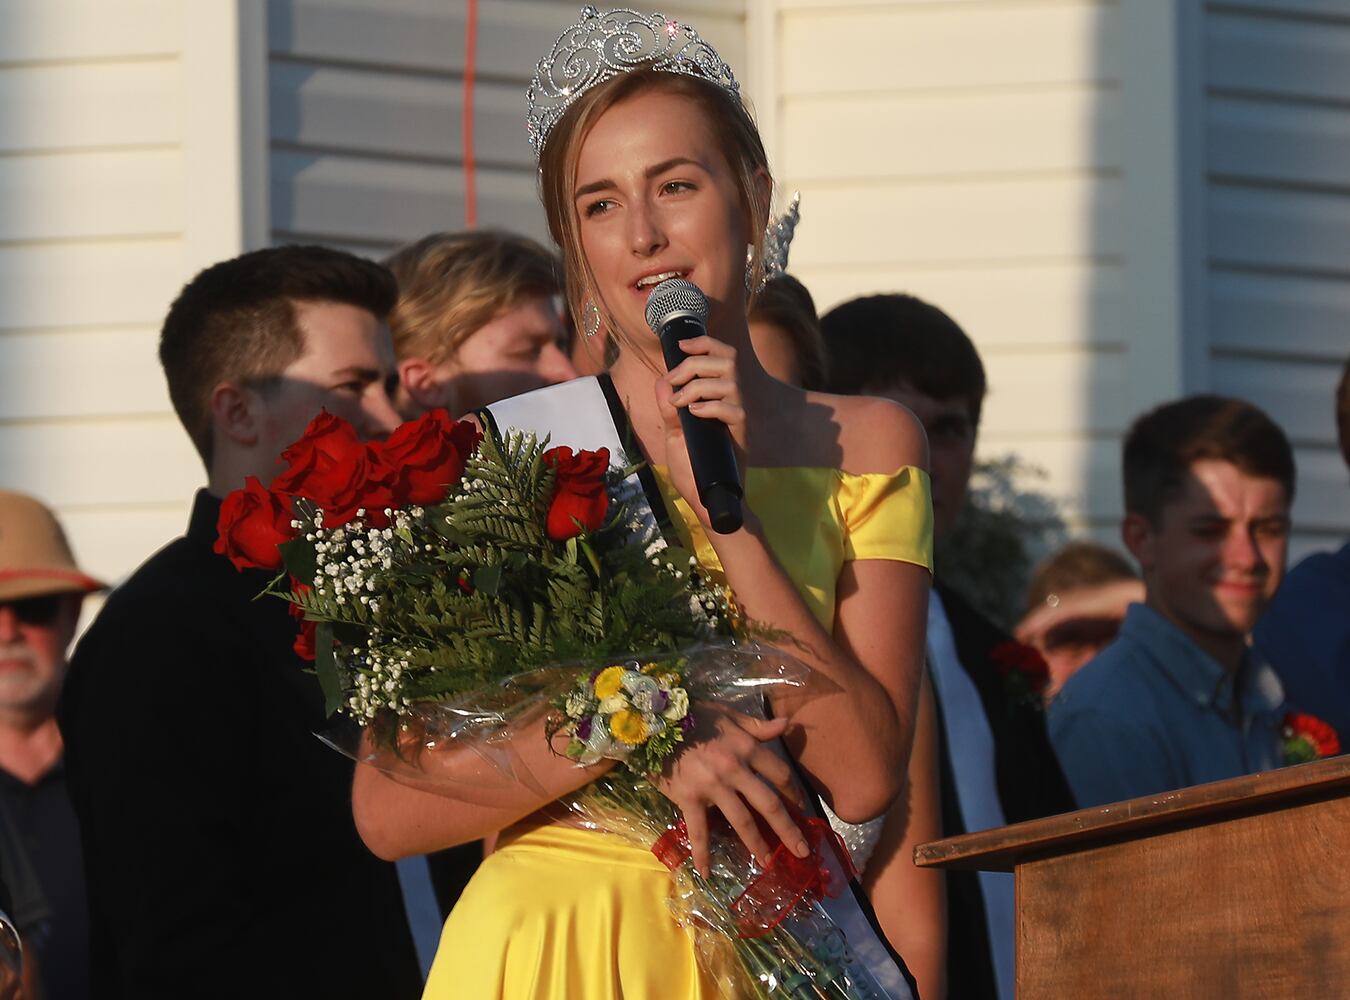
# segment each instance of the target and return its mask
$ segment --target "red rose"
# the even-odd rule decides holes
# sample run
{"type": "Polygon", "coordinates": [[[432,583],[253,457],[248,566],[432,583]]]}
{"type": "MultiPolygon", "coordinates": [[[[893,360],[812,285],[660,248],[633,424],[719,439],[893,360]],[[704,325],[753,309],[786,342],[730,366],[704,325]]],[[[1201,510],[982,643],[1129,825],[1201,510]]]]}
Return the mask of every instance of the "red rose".
{"type": "MultiPolygon", "coordinates": [[[[316,622],[306,619],[304,609],[297,604],[291,603],[286,607],[291,617],[299,622],[299,631],[293,645],[294,652],[303,659],[313,661],[316,655],[315,650],[316,622]]],[[[292,590],[295,594],[302,595],[308,593],[312,587],[292,576],[290,581],[292,590]]]]}
{"type": "Polygon", "coordinates": [[[546,529],[551,538],[561,541],[578,535],[583,531],[594,531],[602,525],[609,506],[609,498],[605,486],[605,476],[609,463],[608,449],[573,453],[570,447],[557,447],[544,453],[543,460],[554,466],[556,473],[555,493],[548,510],[546,529]]]}
{"type": "Polygon", "coordinates": [[[282,567],[282,558],[278,546],[292,539],[296,532],[291,526],[293,516],[288,499],[268,490],[256,477],[248,476],[243,489],[234,491],[223,500],[217,526],[218,536],[212,548],[216,553],[226,555],[238,570],[254,568],[276,570],[282,567]]]}
{"type": "Polygon", "coordinates": [[[1312,715],[1304,713],[1290,712],[1285,716],[1284,727],[1289,738],[1306,740],[1319,758],[1338,755],[1341,750],[1339,739],[1335,730],[1324,721],[1312,715]]]}
{"type": "Polygon", "coordinates": [[[294,652],[301,658],[308,661],[314,661],[316,657],[316,629],[317,623],[311,620],[303,619],[300,623],[300,628],[293,646],[294,652]]]}
{"type": "Polygon", "coordinates": [[[994,647],[989,653],[999,675],[1006,677],[1010,672],[1015,671],[1020,674],[1034,694],[1041,694],[1050,680],[1048,665],[1041,653],[1033,647],[1014,640],[1008,640],[994,647]]]}
{"type": "Polygon", "coordinates": [[[377,450],[361,442],[352,426],[344,420],[323,411],[309,425],[303,437],[288,448],[281,456],[289,467],[273,481],[272,488],[276,491],[308,499],[324,510],[324,528],[338,527],[349,522],[360,508],[382,510],[392,504],[391,473],[384,465],[377,450]]]}
{"type": "Polygon", "coordinates": [[[382,461],[392,472],[392,492],[397,506],[434,504],[444,500],[447,487],[461,480],[466,462],[481,438],[479,430],[467,421],[453,421],[444,409],[436,409],[398,427],[379,449],[382,461]]]}

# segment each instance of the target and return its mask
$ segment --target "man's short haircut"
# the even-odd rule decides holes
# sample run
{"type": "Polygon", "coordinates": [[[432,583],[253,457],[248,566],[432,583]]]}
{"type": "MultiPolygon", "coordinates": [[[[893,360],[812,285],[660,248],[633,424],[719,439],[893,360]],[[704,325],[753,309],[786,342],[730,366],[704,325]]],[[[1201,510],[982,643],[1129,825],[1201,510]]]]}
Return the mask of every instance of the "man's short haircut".
{"type": "Polygon", "coordinates": [[[1139,575],[1129,561],[1116,550],[1089,540],[1077,540],[1068,543],[1038,563],[1032,573],[1027,590],[1025,611],[1030,612],[1040,607],[1053,595],[1062,595],[1079,588],[1129,580],[1137,580],[1139,575]]]}
{"type": "Polygon", "coordinates": [[[1335,407],[1339,446],[1346,464],[1350,466],[1350,359],[1347,359],[1337,389],[1335,407]]]}
{"type": "Polygon", "coordinates": [[[1246,475],[1277,480],[1284,487],[1288,501],[1293,502],[1296,475],[1293,451],[1284,431],[1259,408],[1242,400],[1213,395],[1196,395],[1157,407],[1137,419],[1126,436],[1123,451],[1123,473],[1126,512],[1145,516],[1154,526],[1160,524],[1163,508],[1180,494],[1192,463],[1206,459],[1230,462],[1246,475]]]}
{"type": "Polygon", "coordinates": [[[280,374],[305,351],[295,312],[296,303],[339,303],[362,308],[383,321],[395,302],[397,288],[390,273],[378,263],[327,247],[290,245],[253,251],[204,269],[185,286],[170,308],[161,331],[159,354],[175,411],[205,464],[212,462],[212,392],[223,382],[261,383],[280,374]]]}
{"type": "Polygon", "coordinates": [[[749,321],[769,323],[784,331],[789,337],[801,387],[810,390],[821,390],[825,388],[825,353],[819,320],[813,299],[808,289],[797,279],[784,272],[769,280],[757,295],[749,313],[749,321]]]}
{"type": "Polygon", "coordinates": [[[835,307],[822,317],[821,324],[825,342],[830,391],[846,394],[880,393],[904,383],[915,391],[942,401],[963,396],[969,403],[971,420],[977,426],[987,386],[984,368],[975,346],[958,324],[939,308],[910,294],[881,294],[854,299],[835,307]]]}
{"type": "Polygon", "coordinates": [[[397,279],[399,296],[389,320],[397,358],[419,357],[434,364],[449,359],[472,334],[500,314],[532,298],[557,296],[563,291],[559,257],[533,240],[506,231],[486,229],[454,233],[434,233],[399,249],[384,261],[397,279]]]}

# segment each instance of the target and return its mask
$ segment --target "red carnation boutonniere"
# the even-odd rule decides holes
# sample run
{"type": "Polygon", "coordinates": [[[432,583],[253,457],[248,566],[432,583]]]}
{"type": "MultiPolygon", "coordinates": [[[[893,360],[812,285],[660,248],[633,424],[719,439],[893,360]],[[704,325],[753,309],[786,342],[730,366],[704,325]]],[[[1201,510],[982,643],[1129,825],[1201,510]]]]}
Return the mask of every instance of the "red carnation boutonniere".
{"type": "Polygon", "coordinates": [[[1282,725],[1283,749],[1286,764],[1297,764],[1337,755],[1342,751],[1337,733],[1330,725],[1314,716],[1306,713],[1290,712],[1284,718],[1282,725]]]}
{"type": "Polygon", "coordinates": [[[1049,667],[1043,656],[1033,647],[1015,640],[1008,640],[994,647],[989,654],[997,672],[1003,680],[1006,694],[1013,703],[1021,703],[1040,709],[1043,705],[1043,694],[1049,682],[1049,667]]]}

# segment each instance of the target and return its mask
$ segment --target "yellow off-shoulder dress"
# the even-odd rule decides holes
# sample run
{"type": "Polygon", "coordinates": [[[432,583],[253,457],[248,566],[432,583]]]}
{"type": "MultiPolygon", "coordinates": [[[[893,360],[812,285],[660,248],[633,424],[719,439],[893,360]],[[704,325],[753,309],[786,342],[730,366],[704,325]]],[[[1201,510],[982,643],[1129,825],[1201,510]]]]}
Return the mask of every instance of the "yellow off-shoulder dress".
{"type": "MultiPolygon", "coordinates": [[[[554,825],[533,825],[527,821],[502,833],[496,851],[483,862],[447,921],[423,996],[429,1000],[609,1000],[712,1000],[721,996],[714,982],[699,970],[691,936],[673,920],[668,904],[672,883],[669,873],[651,853],[615,836],[554,825]]],[[[932,568],[932,512],[929,479],[924,471],[907,466],[892,474],[850,474],[827,468],[749,468],[746,479],[747,503],[761,520],[776,555],[815,615],[827,628],[833,625],[836,580],[848,560],[887,559],[932,568]]],[[[659,468],[656,477],[677,529],[708,572],[719,575],[721,566],[700,524],[659,468]]]]}

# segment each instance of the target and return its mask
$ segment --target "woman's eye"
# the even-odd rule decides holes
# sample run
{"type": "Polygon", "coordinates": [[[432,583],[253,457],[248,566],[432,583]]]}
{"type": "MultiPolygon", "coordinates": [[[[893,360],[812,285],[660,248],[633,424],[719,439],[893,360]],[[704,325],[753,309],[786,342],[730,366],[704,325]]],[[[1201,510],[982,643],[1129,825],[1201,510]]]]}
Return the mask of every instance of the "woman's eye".
{"type": "Polygon", "coordinates": [[[671,181],[664,184],[662,188],[663,192],[672,194],[686,191],[693,190],[693,185],[686,181],[671,181]]]}
{"type": "Polygon", "coordinates": [[[587,205],[584,211],[585,216],[590,218],[607,212],[612,205],[611,201],[607,199],[601,199],[587,205]]]}

